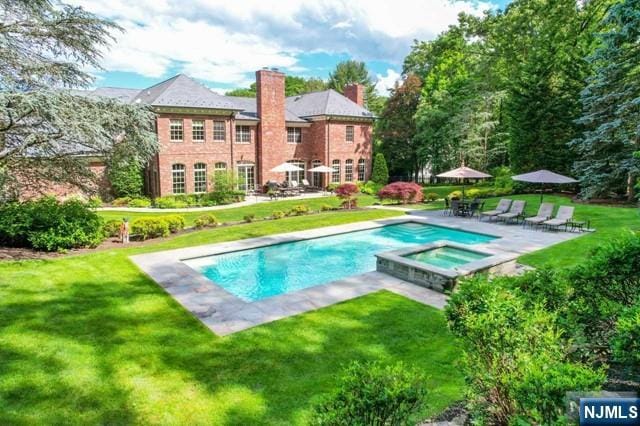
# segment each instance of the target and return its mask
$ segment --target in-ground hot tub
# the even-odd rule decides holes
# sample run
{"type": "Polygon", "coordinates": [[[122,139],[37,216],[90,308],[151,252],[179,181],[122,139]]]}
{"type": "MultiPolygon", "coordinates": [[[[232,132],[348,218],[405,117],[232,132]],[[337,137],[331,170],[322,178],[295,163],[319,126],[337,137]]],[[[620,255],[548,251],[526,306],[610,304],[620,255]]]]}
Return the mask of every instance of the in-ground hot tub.
{"type": "Polygon", "coordinates": [[[469,276],[479,272],[497,275],[507,274],[515,272],[517,254],[496,252],[488,249],[478,249],[466,245],[445,241],[436,242],[377,254],[376,270],[415,284],[442,292],[448,292],[453,290],[459,278],[469,276]]]}

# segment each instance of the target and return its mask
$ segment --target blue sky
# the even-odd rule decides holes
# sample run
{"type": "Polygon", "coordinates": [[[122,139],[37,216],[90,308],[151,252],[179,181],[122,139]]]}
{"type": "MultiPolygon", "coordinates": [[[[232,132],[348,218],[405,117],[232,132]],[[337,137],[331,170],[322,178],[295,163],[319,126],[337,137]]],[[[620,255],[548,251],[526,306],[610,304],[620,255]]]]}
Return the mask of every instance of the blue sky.
{"type": "Polygon", "coordinates": [[[253,81],[255,70],[265,67],[277,67],[288,74],[326,78],[337,62],[350,58],[365,61],[381,94],[398,79],[403,59],[408,52],[414,39],[425,40],[431,39],[455,22],[459,12],[480,14],[486,9],[502,7],[509,0],[400,0],[392,1],[350,0],[234,0],[67,0],[121,25],[125,32],[114,32],[114,43],[103,52],[102,70],[90,70],[96,77],[95,85],[140,88],[149,86],[179,73],[191,75],[220,93],[238,87],[245,87],[253,81]]]}

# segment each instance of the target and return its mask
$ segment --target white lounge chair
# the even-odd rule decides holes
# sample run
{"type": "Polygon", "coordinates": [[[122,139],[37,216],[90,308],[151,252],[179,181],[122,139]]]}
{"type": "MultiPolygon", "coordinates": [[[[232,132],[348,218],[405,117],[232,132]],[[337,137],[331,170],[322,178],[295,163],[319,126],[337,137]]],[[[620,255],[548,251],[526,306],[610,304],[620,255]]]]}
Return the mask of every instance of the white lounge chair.
{"type": "Polygon", "coordinates": [[[572,221],[575,208],[571,206],[560,206],[556,214],[555,218],[546,221],[541,223],[549,229],[551,228],[556,229],[561,226],[565,225],[566,226],[568,222],[572,221]]]}
{"type": "Polygon", "coordinates": [[[505,223],[509,223],[510,221],[514,219],[518,222],[520,218],[524,218],[524,212],[526,204],[526,201],[519,200],[515,200],[512,204],[509,211],[505,213],[498,214],[496,219],[505,221],[505,223]]]}
{"type": "Polygon", "coordinates": [[[496,209],[483,212],[481,212],[481,217],[487,217],[491,220],[492,217],[496,217],[500,214],[503,214],[507,212],[511,206],[512,200],[508,199],[501,199],[497,205],[496,209]]]}
{"type": "Polygon", "coordinates": [[[532,226],[538,226],[544,222],[550,219],[553,215],[554,205],[551,203],[542,203],[540,206],[536,216],[528,217],[524,219],[523,225],[525,226],[528,224],[532,226]]]}

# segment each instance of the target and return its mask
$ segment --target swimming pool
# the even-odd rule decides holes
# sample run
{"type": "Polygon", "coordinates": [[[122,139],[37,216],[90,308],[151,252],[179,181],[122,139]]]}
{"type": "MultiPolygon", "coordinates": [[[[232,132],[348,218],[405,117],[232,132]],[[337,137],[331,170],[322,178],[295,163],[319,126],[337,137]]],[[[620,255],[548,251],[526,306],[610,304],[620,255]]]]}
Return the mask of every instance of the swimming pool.
{"type": "Polygon", "coordinates": [[[255,301],[282,294],[288,293],[352,276],[376,270],[376,253],[442,240],[447,240],[464,244],[474,244],[486,242],[497,237],[412,222],[399,224],[300,241],[279,244],[183,261],[188,265],[231,293],[245,301],[255,301]]]}

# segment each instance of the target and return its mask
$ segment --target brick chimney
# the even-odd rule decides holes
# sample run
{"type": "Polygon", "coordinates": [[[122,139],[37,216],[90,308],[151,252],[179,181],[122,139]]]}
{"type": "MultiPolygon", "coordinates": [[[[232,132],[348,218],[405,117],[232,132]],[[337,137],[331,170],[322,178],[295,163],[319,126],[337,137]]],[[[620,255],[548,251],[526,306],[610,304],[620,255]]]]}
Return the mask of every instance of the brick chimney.
{"type": "Polygon", "coordinates": [[[355,103],[361,106],[364,106],[364,85],[355,83],[357,84],[349,84],[345,86],[343,90],[344,96],[348,98],[355,103]]]}
{"type": "Polygon", "coordinates": [[[277,70],[262,69],[256,72],[257,100],[257,111],[260,121],[258,126],[257,155],[258,162],[257,167],[257,183],[262,184],[269,180],[283,180],[283,174],[270,172],[270,170],[281,163],[281,152],[286,142],[285,111],[285,75],[277,70]]]}

